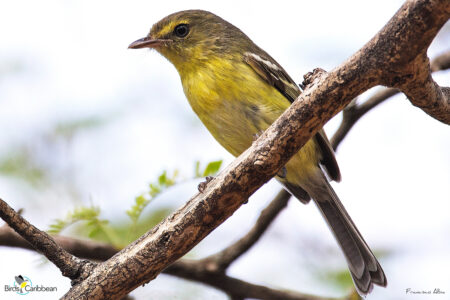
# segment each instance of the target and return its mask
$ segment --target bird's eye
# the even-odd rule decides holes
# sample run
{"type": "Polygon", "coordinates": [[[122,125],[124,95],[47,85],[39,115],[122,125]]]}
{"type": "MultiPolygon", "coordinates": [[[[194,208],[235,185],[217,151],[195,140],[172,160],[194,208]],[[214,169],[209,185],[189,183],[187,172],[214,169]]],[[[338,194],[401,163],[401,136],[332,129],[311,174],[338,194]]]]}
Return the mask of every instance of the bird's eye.
{"type": "Polygon", "coordinates": [[[174,32],[176,36],[182,38],[186,36],[189,32],[189,26],[186,24],[179,24],[174,28],[174,32]]]}

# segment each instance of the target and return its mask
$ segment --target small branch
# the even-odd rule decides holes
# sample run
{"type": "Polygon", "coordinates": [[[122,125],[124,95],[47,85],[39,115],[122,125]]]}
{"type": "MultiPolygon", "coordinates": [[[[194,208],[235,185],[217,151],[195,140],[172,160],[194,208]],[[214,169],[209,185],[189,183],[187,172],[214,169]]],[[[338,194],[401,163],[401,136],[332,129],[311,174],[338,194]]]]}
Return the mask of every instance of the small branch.
{"type": "Polygon", "coordinates": [[[434,58],[431,62],[430,67],[432,72],[437,72],[442,70],[446,70],[450,68],[450,51],[447,51],[434,58]]]}
{"type": "Polygon", "coordinates": [[[384,88],[375,94],[362,104],[358,104],[356,97],[342,112],[342,120],[338,128],[330,140],[330,142],[334,150],[336,151],[339,145],[355,124],[361,117],[376,106],[392,96],[396,95],[399,91],[393,88],[384,88]]]}
{"type": "MultiPolygon", "coordinates": [[[[330,141],[333,148],[336,151],[339,145],[359,119],[372,109],[386,100],[400,92],[398,89],[392,88],[383,88],[373,95],[363,103],[358,104],[356,98],[342,111],[342,120],[339,127],[334,134],[330,141]]],[[[435,72],[448,69],[450,68],[450,50],[433,59],[431,63],[431,70],[435,72]]]]}
{"type": "Polygon", "coordinates": [[[275,198],[261,213],[255,224],[248,233],[236,242],[219,252],[201,260],[209,271],[213,271],[217,270],[220,272],[224,272],[228,267],[232,263],[243,254],[247,251],[255,244],[278,215],[287,205],[288,201],[291,196],[288,192],[282,189],[275,198]]]}
{"type": "Polygon", "coordinates": [[[416,58],[414,63],[405,70],[406,75],[403,80],[395,84],[408,98],[413,105],[420,108],[429,115],[442,122],[450,125],[450,87],[440,87],[433,79],[431,75],[430,63],[425,51],[424,53],[416,58]]]}
{"type": "Polygon", "coordinates": [[[198,265],[196,261],[184,260],[180,260],[167,268],[164,272],[179,277],[204,283],[223,291],[229,295],[233,299],[246,299],[250,298],[254,299],[273,300],[336,300],[336,298],[326,298],[304,294],[292,291],[274,289],[264,286],[252,284],[217,272],[209,272],[202,269],[198,269],[198,265]]]}
{"type": "MultiPolygon", "coordinates": [[[[51,236],[54,241],[65,250],[75,256],[81,258],[98,261],[103,261],[108,259],[118,252],[119,250],[108,244],[88,240],[84,240],[68,237],[57,235],[51,236]]],[[[35,250],[33,246],[7,225],[5,225],[0,227],[0,246],[16,247],[24,249],[35,250]]]]}
{"type": "Polygon", "coordinates": [[[93,267],[93,263],[81,260],[72,255],[59,246],[47,233],[41,231],[31,224],[15,211],[4,201],[0,198],[0,217],[12,228],[39,252],[45,256],[60,269],[63,275],[72,279],[78,279],[84,271],[93,267]]]}

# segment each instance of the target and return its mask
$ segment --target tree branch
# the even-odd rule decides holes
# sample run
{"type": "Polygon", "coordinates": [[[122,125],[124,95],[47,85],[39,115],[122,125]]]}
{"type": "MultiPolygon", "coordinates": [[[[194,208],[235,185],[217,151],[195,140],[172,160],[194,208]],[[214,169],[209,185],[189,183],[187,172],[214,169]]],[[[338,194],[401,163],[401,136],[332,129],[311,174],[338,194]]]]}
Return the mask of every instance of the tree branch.
{"type": "Polygon", "coordinates": [[[139,239],[105,262],[97,266],[88,278],[75,285],[62,299],[118,299],[145,282],[151,281],[164,269],[186,253],[231,215],[242,204],[247,201],[248,197],[278,172],[282,167],[329,119],[340,111],[355,97],[373,86],[381,84],[401,89],[415,105],[419,106],[432,116],[446,123],[450,123],[449,104],[435,92],[424,96],[431,106],[416,97],[423,94],[424,88],[416,88],[413,83],[420,84],[431,92],[438,89],[426,72],[414,69],[425,66],[426,56],[423,55],[434,37],[450,16],[450,2],[446,0],[419,0],[406,2],[383,29],[367,44],[340,66],[317,79],[308,87],[282,116],[263,133],[253,145],[209,183],[203,193],[196,195],[181,208],[139,239]]]}
{"type": "MultiPolygon", "coordinates": [[[[240,280],[226,275],[224,269],[212,268],[209,258],[198,260],[191,260],[181,259],[177,261],[164,270],[163,273],[202,283],[218,289],[229,295],[231,299],[246,299],[250,298],[279,300],[331,300],[336,298],[325,298],[291,291],[274,289],[240,280]]],[[[266,209],[263,210],[254,227],[242,238],[237,242],[211,257],[224,260],[224,262],[219,262],[218,265],[223,266],[228,262],[227,266],[234,260],[251,247],[259,238],[265,230],[278,214],[287,204],[290,194],[282,190],[266,209]]],[[[60,236],[53,236],[53,239],[63,248],[67,251],[82,258],[105,261],[118,252],[113,246],[103,243],[60,236]]],[[[8,226],[5,225],[0,228],[0,245],[35,250],[28,242],[8,226]]]]}
{"type": "Polygon", "coordinates": [[[428,47],[440,29],[449,19],[450,11],[450,2],[442,0],[429,1],[421,0],[408,0],[369,44],[366,50],[379,52],[369,57],[371,63],[380,77],[376,78],[379,84],[400,89],[409,99],[412,104],[420,108],[434,118],[446,124],[450,124],[450,89],[446,87],[440,87],[433,79],[431,75],[430,63],[427,54],[428,47]],[[419,40],[422,41],[417,44],[412,41],[419,40]],[[401,20],[410,22],[402,24],[401,20]],[[381,51],[387,51],[384,55],[381,51]],[[403,52],[398,52],[399,48],[403,52]]]}
{"type": "Polygon", "coordinates": [[[362,104],[358,104],[356,97],[342,112],[342,120],[338,128],[330,140],[330,142],[334,150],[336,151],[339,145],[351,129],[360,118],[369,111],[382,102],[400,92],[396,89],[392,88],[386,88],[379,91],[362,104]]]}
{"type": "MultiPolygon", "coordinates": [[[[342,111],[342,120],[338,128],[330,140],[332,147],[336,151],[339,145],[355,124],[360,118],[372,109],[386,100],[400,92],[398,89],[392,88],[385,88],[380,90],[369,98],[364,102],[360,104],[357,103],[357,97],[342,111]]],[[[450,50],[434,58],[431,63],[431,70],[435,72],[448,69],[450,68],[450,50]]]]}
{"type": "MultiPolygon", "coordinates": [[[[118,252],[119,250],[108,244],[88,240],[84,240],[68,237],[57,235],[51,237],[58,245],[71,254],[79,258],[81,258],[98,261],[104,261],[108,259],[118,252]]],[[[0,227],[0,246],[16,247],[24,249],[35,250],[33,246],[8,226],[5,225],[0,227]]]]}
{"type": "MultiPolygon", "coordinates": [[[[312,82],[284,114],[261,135],[254,144],[207,185],[203,192],[196,195],[181,208],[127,247],[106,261],[94,267],[87,278],[82,277],[62,299],[119,299],[140,285],[153,279],[168,266],[186,253],[231,215],[263,184],[275,175],[283,166],[327,121],[351,102],[354,98],[375,85],[383,85],[399,89],[407,95],[411,102],[433,117],[450,125],[449,88],[441,88],[432,79],[426,51],[433,38],[450,16],[450,2],[446,0],[411,0],[406,2],[377,35],[344,63],[330,72],[314,78],[312,82]]],[[[77,261],[63,250],[47,235],[43,236],[35,227],[23,220],[18,220],[5,206],[7,213],[1,215],[15,229],[48,257],[69,276],[76,276],[77,261]]],[[[231,256],[238,257],[240,251],[234,249],[231,256]]],[[[232,298],[242,298],[239,293],[234,293],[232,298]]],[[[242,289],[251,288],[242,284],[242,289]]],[[[225,283],[228,278],[221,278],[225,283]]]]}
{"type": "Polygon", "coordinates": [[[90,262],[81,260],[67,252],[61,247],[45,232],[41,231],[31,224],[15,211],[4,201],[0,198],[0,217],[12,228],[39,252],[45,256],[60,269],[63,275],[72,279],[79,279],[79,278],[87,275],[94,266],[94,264],[90,262]]]}

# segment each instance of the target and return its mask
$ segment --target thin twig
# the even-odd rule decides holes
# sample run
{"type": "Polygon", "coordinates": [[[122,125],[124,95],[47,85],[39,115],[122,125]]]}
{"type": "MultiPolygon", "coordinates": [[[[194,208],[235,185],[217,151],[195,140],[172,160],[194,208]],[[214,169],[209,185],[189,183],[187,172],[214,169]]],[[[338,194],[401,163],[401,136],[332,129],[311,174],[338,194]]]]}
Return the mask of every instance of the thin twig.
{"type": "Polygon", "coordinates": [[[197,261],[192,261],[183,259],[173,264],[164,270],[165,273],[178,276],[189,280],[193,280],[204,283],[223,291],[229,295],[233,299],[246,299],[250,298],[254,299],[273,300],[336,300],[336,298],[319,297],[287,290],[279,290],[260,285],[253,284],[234,278],[222,273],[213,272],[209,272],[205,270],[198,265],[197,261]]]}
{"type": "Polygon", "coordinates": [[[355,98],[342,112],[342,120],[338,128],[330,140],[330,142],[334,150],[336,151],[339,145],[355,124],[363,115],[372,109],[379,104],[400,92],[396,89],[392,88],[384,88],[379,91],[362,104],[358,104],[355,98]]]}
{"type": "Polygon", "coordinates": [[[233,262],[252,247],[259,239],[277,216],[287,205],[288,201],[291,196],[288,192],[282,189],[275,198],[261,213],[255,224],[248,233],[236,242],[217,253],[203,259],[209,271],[216,270],[222,271],[224,272],[228,267],[233,262]]]}

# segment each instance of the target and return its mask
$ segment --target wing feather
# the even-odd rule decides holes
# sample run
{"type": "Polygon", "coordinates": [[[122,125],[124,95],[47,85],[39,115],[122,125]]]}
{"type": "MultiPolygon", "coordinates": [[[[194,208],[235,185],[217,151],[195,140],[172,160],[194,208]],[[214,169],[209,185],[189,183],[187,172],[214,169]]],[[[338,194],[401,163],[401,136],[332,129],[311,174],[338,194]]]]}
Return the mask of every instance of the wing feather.
{"type": "MultiPolygon", "coordinates": [[[[258,75],[268,83],[273,86],[287,99],[292,103],[293,103],[300,94],[301,90],[283,68],[269,55],[259,48],[258,53],[263,53],[263,55],[259,55],[252,52],[245,52],[243,59],[258,75]]],[[[321,163],[324,166],[327,173],[330,178],[339,182],[341,177],[338,165],[331,145],[323,129],[322,129],[314,136],[322,154],[321,163]]]]}

